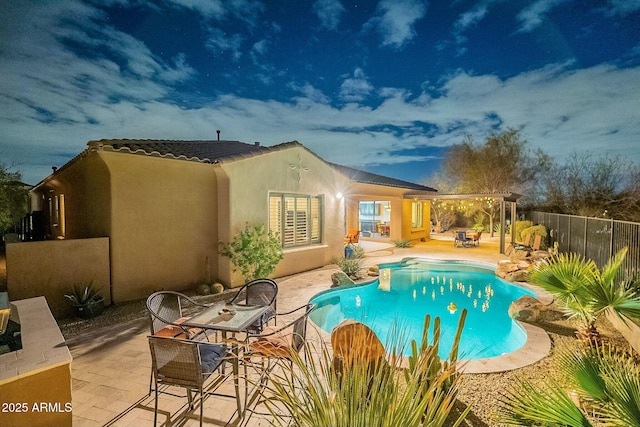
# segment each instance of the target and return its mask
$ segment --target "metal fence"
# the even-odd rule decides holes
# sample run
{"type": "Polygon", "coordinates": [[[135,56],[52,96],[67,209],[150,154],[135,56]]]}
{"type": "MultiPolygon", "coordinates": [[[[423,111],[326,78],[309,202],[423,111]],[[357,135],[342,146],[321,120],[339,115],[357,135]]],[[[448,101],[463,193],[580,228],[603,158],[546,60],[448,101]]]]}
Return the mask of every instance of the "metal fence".
{"type": "Polygon", "coordinates": [[[603,267],[616,252],[625,247],[629,249],[621,270],[622,279],[631,279],[638,276],[640,272],[640,223],[551,213],[532,211],[531,220],[536,224],[544,225],[549,230],[550,242],[550,248],[557,242],[559,252],[574,252],[594,261],[599,267],[603,267]]]}

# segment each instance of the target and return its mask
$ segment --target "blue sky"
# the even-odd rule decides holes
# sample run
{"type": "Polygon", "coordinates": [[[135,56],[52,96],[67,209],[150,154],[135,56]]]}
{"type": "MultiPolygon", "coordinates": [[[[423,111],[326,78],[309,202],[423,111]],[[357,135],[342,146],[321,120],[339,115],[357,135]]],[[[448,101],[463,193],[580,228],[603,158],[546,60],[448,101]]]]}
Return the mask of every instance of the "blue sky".
{"type": "Polygon", "coordinates": [[[451,145],[462,142],[466,134],[481,142],[488,134],[510,127],[520,129],[525,139],[560,161],[573,151],[610,154],[640,163],[640,0],[516,0],[454,1],[398,0],[362,1],[330,0],[162,0],[148,1],[10,0],[3,2],[0,27],[0,161],[22,172],[24,182],[35,184],[84,149],[88,140],[108,138],[215,139],[218,128],[222,138],[266,145],[298,140],[326,160],[423,184],[451,145]]]}

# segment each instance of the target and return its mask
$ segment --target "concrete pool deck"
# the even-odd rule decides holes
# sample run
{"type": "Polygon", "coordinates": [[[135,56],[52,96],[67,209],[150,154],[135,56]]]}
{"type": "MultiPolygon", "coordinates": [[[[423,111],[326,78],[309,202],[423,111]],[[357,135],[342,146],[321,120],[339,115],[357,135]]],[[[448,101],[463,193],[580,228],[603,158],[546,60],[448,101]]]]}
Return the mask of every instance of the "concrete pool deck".
{"type": "MultiPolygon", "coordinates": [[[[72,374],[73,426],[153,426],[153,396],[148,396],[151,363],[147,341],[148,323],[144,318],[77,335],[67,340],[73,359],[71,366],[72,374]]],[[[506,257],[498,253],[498,238],[483,237],[478,248],[453,248],[453,240],[444,235],[410,248],[396,248],[386,242],[362,241],[366,256],[364,262],[365,268],[380,263],[395,262],[407,257],[421,257],[442,260],[468,260],[494,266],[506,257]]],[[[527,344],[516,352],[500,357],[467,362],[463,368],[464,372],[495,372],[515,369],[534,363],[544,357],[550,349],[550,341],[545,331],[523,323],[529,337],[527,344]]],[[[285,311],[302,305],[319,292],[331,288],[331,274],[338,271],[333,265],[323,268],[279,279],[278,311],[285,311]]],[[[235,401],[229,399],[209,398],[204,403],[205,425],[239,425],[262,426],[271,425],[268,415],[251,414],[241,422],[237,418],[235,401]]],[[[161,411],[157,425],[171,424],[185,426],[198,425],[198,407],[194,413],[185,408],[186,399],[163,395],[159,405],[161,411]],[[179,414],[191,414],[179,420],[179,414]]],[[[327,334],[312,326],[309,332],[309,340],[319,348],[319,340],[326,341],[327,334]]],[[[542,302],[549,302],[545,295],[542,302]]]]}

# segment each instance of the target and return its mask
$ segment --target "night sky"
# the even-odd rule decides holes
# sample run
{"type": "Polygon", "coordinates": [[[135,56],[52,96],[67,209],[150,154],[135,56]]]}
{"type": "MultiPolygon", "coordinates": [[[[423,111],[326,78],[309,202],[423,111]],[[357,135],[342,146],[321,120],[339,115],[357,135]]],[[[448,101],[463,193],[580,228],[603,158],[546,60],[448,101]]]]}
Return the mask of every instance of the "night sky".
{"type": "Polygon", "coordinates": [[[539,147],[559,161],[575,151],[618,156],[640,163],[640,0],[542,0],[534,1],[504,0],[466,1],[383,0],[377,1],[301,0],[47,1],[5,0],[0,13],[0,162],[23,174],[23,181],[34,185],[83,150],[89,140],[106,138],[215,139],[220,128],[221,138],[268,145],[297,140],[328,161],[427,185],[427,178],[438,166],[448,147],[462,142],[467,134],[480,143],[493,132],[517,128],[532,147],[539,147]]]}

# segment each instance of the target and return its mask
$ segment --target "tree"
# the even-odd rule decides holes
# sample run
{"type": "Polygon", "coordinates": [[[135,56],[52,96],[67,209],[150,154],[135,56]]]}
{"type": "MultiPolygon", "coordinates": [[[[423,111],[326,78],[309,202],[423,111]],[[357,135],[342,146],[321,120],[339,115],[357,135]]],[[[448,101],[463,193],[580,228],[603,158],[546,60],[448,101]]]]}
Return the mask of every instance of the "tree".
{"type": "Polygon", "coordinates": [[[21,174],[18,172],[11,172],[4,164],[0,163],[0,234],[3,234],[12,227],[18,224],[20,220],[28,211],[28,193],[24,185],[21,181],[21,174]]]}
{"type": "Polygon", "coordinates": [[[628,319],[640,325],[640,297],[637,293],[633,283],[618,283],[616,278],[627,254],[627,248],[623,248],[615,254],[607,264],[600,271],[594,261],[573,253],[556,255],[551,260],[538,264],[530,274],[529,281],[552,293],[556,302],[569,316],[577,318],[580,323],[577,333],[578,337],[588,342],[597,341],[599,334],[595,325],[597,319],[604,313],[609,310],[624,320],[628,319]]]}
{"type": "MultiPolygon", "coordinates": [[[[540,179],[543,173],[551,167],[551,159],[539,149],[531,151],[527,147],[527,142],[522,139],[519,131],[511,128],[502,132],[493,134],[486,138],[484,144],[476,144],[471,136],[467,136],[462,144],[453,146],[443,164],[443,174],[456,183],[455,191],[459,193],[477,193],[486,194],[512,192],[523,195],[521,202],[525,204],[533,204],[537,198],[540,179]]],[[[472,215],[479,211],[488,216],[491,232],[493,232],[493,222],[497,215],[499,207],[491,198],[474,201],[473,207],[467,211],[472,215]]]]}
{"type": "Polygon", "coordinates": [[[634,221],[640,220],[640,215],[637,210],[640,206],[640,168],[636,165],[619,157],[595,156],[588,152],[584,153],[573,152],[563,164],[553,168],[545,175],[544,184],[546,197],[545,208],[554,212],[593,217],[612,217],[625,220],[634,221]]]}

